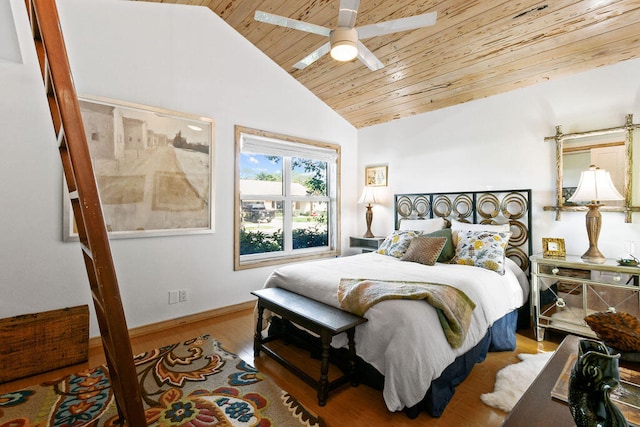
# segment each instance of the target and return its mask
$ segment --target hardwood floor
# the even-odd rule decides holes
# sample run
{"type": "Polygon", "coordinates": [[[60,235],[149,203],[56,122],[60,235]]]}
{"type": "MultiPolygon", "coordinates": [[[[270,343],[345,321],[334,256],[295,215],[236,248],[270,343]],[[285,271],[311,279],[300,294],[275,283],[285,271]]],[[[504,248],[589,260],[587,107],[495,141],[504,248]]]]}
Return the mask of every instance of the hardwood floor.
{"type": "MultiPolygon", "coordinates": [[[[496,372],[503,367],[519,361],[516,354],[555,350],[562,337],[549,336],[550,340],[539,343],[525,332],[517,335],[517,349],[512,352],[490,353],[485,361],[476,365],[467,379],[457,387],[456,393],[441,418],[433,418],[422,412],[417,419],[411,420],[402,413],[390,413],[385,406],[381,392],[366,386],[351,387],[346,385],[330,393],[325,407],[318,406],[315,391],[268,356],[263,354],[254,361],[253,352],[253,310],[247,309],[227,314],[165,330],[161,333],[153,333],[131,339],[134,353],[140,352],[205,334],[210,334],[221,342],[226,349],[237,354],[269,377],[325,420],[329,426],[376,426],[380,425],[403,426],[499,426],[507,414],[482,404],[479,395],[493,391],[496,372]]],[[[88,362],[0,385],[0,393],[11,391],[60,377],[104,362],[101,347],[90,348],[88,362]]],[[[286,346],[287,357],[316,377],[319,372],[319,365],[315,359],[309,359],[308,353],[293,346],[286,346]]],[[[330,373],[338,370],[332,366],[330,373]]]]}

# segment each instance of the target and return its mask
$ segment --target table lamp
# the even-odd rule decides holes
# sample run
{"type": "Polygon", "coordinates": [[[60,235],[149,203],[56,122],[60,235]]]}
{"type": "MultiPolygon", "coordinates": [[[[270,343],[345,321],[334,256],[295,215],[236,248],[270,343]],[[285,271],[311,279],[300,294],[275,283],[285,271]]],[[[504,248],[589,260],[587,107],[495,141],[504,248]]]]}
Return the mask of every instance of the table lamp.
{"type": "Polygon", "coordinates": [[[578,186],[575,192],[568,200],[572,202],[587,202],[588,211],[586,215],[586,225],[589,244],[589,248],[582,256],[583,261],[600,264],[607,260],[598,249],[597,244],[601,227],[601,214],[598,207],[605,205],[599,202],[605,200],[612,201],[624,199],[615,187],[608,172],[591,165],[588,171],[582,171],[578,186]]]}
{"type": "Polygon", "coordinates": [[[375,196],[375,192],[373,188],[366,185],[360,198],[357,203],[360,204],[367,204],[366,216],[367,232],[362,236],[366,238],[375,237],[371,231],[371,227],[373,215],[372,210],[372,204],[376,204],[379,203],[375,196]]]}

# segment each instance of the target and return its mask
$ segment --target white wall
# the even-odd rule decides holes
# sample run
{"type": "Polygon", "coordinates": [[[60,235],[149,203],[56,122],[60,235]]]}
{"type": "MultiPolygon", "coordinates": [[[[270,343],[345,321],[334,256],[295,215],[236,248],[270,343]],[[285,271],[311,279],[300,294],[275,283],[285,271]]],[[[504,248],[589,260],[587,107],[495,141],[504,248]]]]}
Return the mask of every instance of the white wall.
{"type": "MultiPolygon", "coordinates": [[[[581,255],[588,247],[583,213],[562,213],[561,221],[556,222],[554,212],[543,212],[542,206],[555,204],[555,145],[544,141],[544,137],[555,135],[555,125],[562,125],[563,132],[570,133],[624,125],[626,113],[635,114],[634,123],[640,122],[640,59],[625,62],[504,94],[397,121],[361,129],[358,133],[359,147],[358,170],[363,170],[365,165],[389,163],[389,193],[435,192],[495,189],[533,189],[533,250],[541,252],[541,237],[564,238],[568,253],[581,255]]],[[[633,240],[640,245],[640,214],[634,213],[632,224],[626,224],[622,213],[603,213],[603,225],[598,246],[605,256],[616,257],[622,253],[624,240],[633,240]]],[[[373,233],[384,236],[393,229],[392,195],[385,205],[374,207],[373,233]]],[[[636,178],[640,177],[640,161],[636,158],[634,170],[636,178]]],[[[359,228],[364,230],[364,208],[360,208],[358,215],[362,219],[359,228]]],[[[640,132],[635,131],[636,147],[640,138],[640,132]]],[[[359,189],[363,184],[363,177],[358,175],[359,189]]],[[[640,198],[636,197],[636,205],[640,204],[640,198]]]]}
{"type": "MultiPolygon", "coordinates": [[[[534,201],[534,243],[539,251],[541,237],[564,237],[569,253],[582,253],[587,247],[583,213],[564,213],[562,221],[554,222],[552,212],[542,212],[542,206],[552,204],[555,180],[553,146],[543,141],[559,123],[568,132],[620,125],[628,112],[640,119],[640,60],[636,60],[474,102],[357,131],[206,8],[111,0],[58,0],[77,90],[82,94],[108,97],[210,117],[216,120],[215,234],[118,240],[111,243],[129,327],[135,327],[249,300],[249,291],[260,287],[271,268],[233,272],[233,128],[234,124],[342,144],[342,248],[348,253],[348,235],[364,233],[364,208],[354,205],[363,185],[364,165],[389,163],[390,201],[392,192],[479,190],[487,188],[532,188],[534,201]],[[188,288],[189,302],[168,306],[167,290],[188,288]]],[[[0,116],[3,124],[0,145],[0,198],[2,202],[0,228],[0,318],[82,304],[91,304],[87,282],[78,244],[62,242],[62,172],[22,0],[10,0],[20,46],[11,37],[0,39],[0,50],[19,60],[0,60],[0,116]]],[[[640,216],[634,213],[634,224],[624,224],[621,214],[605,213],[600,246],[605,255],[617,256],[625,239],[640,242],[640,216]]],[[[374,233],[384,235],[393,229],[391,203],[374,207],[374,233]]],[[[13,21],[3,14],[0,24],[13,21]]],[[[99,333],[93,321],[91,335],[99,333]]]]}
{"type": "MultiPolygon", "coordinates": [[[[342,192],[354,197],[344,197],[343,208],[355,211],[356,176],[356,130],[207,8],[154,3],[105,0],[58,0],[58,5],[76,88],[79,94],[107,97],[209,117],[215,119],[215,234],[112,240],[112,250],[129,327],[135,327],[251,300],[249,291],[260,288],[272,268],[233,272],[233,220],[234,124],[342,145],[342,192]],[[189,301],[168,306],[168,290],[188,289],[189,301]]],[[[0,258],[0,318],[82,304],[91,304],[86,276],[78,243],[62,243],[62,171],[22,0],[11,0],[24,64],[0,62],[0,115],[2,122],[2,140],[0,144],[0,196],[2,203],[0,258]]],[[[342,215],[342,245],[356,227],[354,215],[342,215]]],[[[96,321],[92,321],[91,336],[98,334],[96,321]]],[[[2,51],[15,51],[14,45],[2,51]]]]}

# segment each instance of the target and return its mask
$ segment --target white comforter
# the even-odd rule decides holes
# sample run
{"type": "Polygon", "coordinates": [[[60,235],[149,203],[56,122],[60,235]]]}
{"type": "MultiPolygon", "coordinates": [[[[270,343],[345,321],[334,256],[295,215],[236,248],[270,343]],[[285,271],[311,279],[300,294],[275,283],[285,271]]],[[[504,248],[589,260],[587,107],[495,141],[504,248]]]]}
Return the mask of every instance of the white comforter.
{"type": "MultiPolygon", "coordinates": [[[[280,287],[339,308],[337,296],[338,283],[341,278],[361,278],[391,280],[423,281],[453,285],[463,291],[476,303],[467,337],[460,348],[453,350],[446,340],[434,308],[424,301],[390,300],[376,304],[364,314],[369,321],[357,327],[355,336],[357,354],[381,372],[385,378],[383,394],[388,409],[395,412],[413,406],[423,399],[430,385],[455,358],[475,346],[485,335],[488,327],[504,315],[523,305],[527,298],[529,285],[525,274],[510,259],[506,260],[506,271],[504,275],[476,267],[438,263],[432,267],[374,253],[358,255],[291,265],[279,268],[273,272],[266,282],[264,287],[280,287]]],[[[332,342],[333,347],[347,346],[346,334],[335,336],[332,342]]]]}

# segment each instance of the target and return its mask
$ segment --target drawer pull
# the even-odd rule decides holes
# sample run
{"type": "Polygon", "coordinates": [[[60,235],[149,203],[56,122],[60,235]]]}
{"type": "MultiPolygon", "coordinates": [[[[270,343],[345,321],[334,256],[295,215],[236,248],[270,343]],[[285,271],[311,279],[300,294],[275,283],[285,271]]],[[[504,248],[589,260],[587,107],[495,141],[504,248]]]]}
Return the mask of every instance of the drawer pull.
{"type": "Polygon", "coordinates": [[[557,275],[559,273],[559,269],[556,267],[551,270],[552,274],[557,275]]]}
{"type": "Polygon", "coordinates": [[[566,307],[566,304],[563,298],[557,298],[557,299],[556,303],[555,303],[557,307],[562,308],[566,307]]]}

